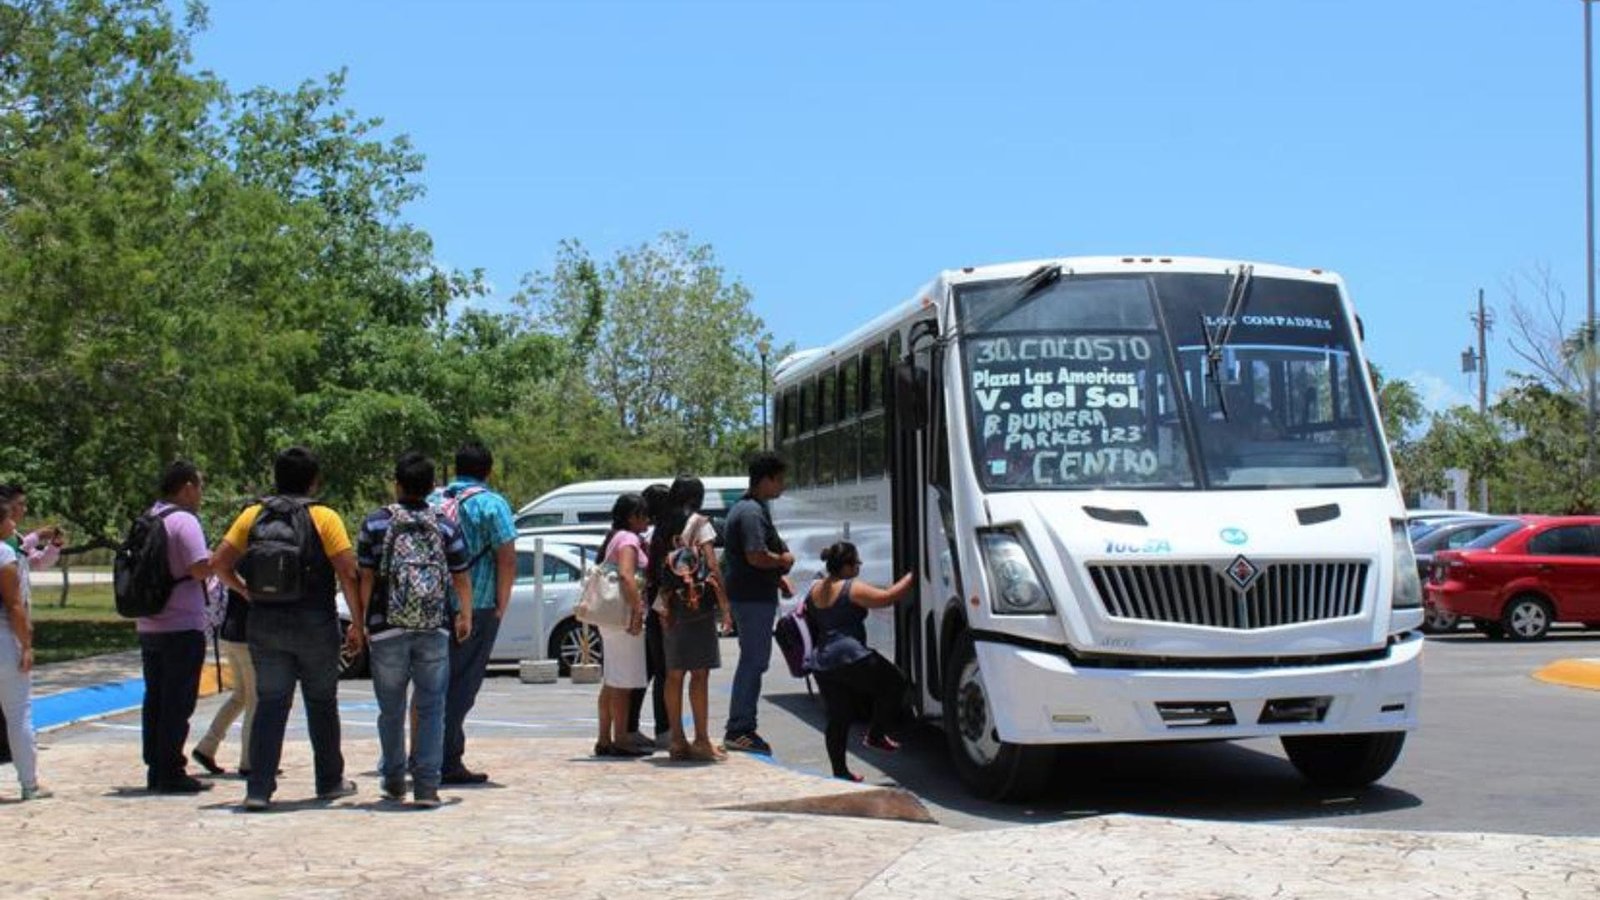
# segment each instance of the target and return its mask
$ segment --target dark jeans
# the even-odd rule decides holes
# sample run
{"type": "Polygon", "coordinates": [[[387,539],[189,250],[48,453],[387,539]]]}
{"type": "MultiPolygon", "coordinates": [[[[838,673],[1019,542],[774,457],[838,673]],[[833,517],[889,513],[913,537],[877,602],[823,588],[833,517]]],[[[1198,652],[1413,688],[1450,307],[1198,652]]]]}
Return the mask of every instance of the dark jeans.
{"type": "Polygon", "coordinates": [[[898,719],[906,685],[900,670],[875,651],[871,656],[833,670],[815,673],[816,682],[824,700],[827,716],[825,743],[834,776],[848,776],[845,755],[848,732],[851,723],[860,719],[864,709],[868,709],[869,733],[875,737],[882,736],[895,725],[898,719]]]}
{"type": "Polygon", "coordinates": [[[473,609],[473,632],[465,642],[457,642],[452,638],[450,646],[450,672],[445,715],[445,739],[442,772],[445,776],[461,773],[465,768],[464,760],[465,742],[464,723],[475,702],[483,681],[501,622],[493,609],[473,609]]]}
{"type": "Polygon", "coordinates": [[[143,705],[143,757],[147,770],[147,783],[153,787],[172,782],[185,776],[184,746],[189,732],[189,721],[196,707],[200,677],[206,651],[205,634],[197,630],[162,633],[141,633],[139,637],[145,686],[143,705]]]}
{"type": "Polygon", "coordinates": [[[769,666],[773,643],[773,634],[778,605],[777,600],[739,600],[731,597],[731,612],[737,628],[740,654],[733,681],[731,701],[726,733],[729,738],[757,731],[757,708],[760,697],[762,676],[769,666]]]}
{"type": "Polygon", "coordinates": [[[257,708],[251,736],[250,758],[252,765],[246,796],[269,800],[276,789],[283,742],[296,683],[300,686],[314,759],[315,785],[318,794],[335,790],[344,782],[344,761],[341,749],[337,693],[341,634],[334,610],[279,609],[263,606],[251,610],[248,626],[248,641],[256,672],[257,708]]]}
{"type": "Polygon", "coordinates": [[[658,736],[671,730],[665,700],[665,680],[666,674],[663,631],[658,615],[652,610],[647,614],[645,630],[646,664],[651,686],[634,690],[630,699],[630,711],[628,725],[628,733],[640,732],[642,709],[647,690],[651,693],[654,719],[654,731],[658,736]]]}

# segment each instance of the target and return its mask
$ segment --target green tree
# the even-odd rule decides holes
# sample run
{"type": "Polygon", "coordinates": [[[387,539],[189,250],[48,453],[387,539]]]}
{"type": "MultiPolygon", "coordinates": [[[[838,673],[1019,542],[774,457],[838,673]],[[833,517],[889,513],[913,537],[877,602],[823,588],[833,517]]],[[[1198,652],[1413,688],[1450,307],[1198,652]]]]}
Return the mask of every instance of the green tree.
{"type": "Polygon", "coordinates": [[[750,310],[751,292],[724,272],[709,245],[693,243],[684,232],[662,234],[655,241],[621,251],[600,265],[577,240],[560,245],[554,270],[527,277],[521,299],[537,326],[577,351],[589,391],[611,421],[605,432],[629,438],[653,466],[660,459],[671,470],[711,473],[737,470],[743,456],[759,445],[760,369],[756,346],[765,333],[762,321],[750,310]],[[595,325],[593,280],[598,280],[601,317],[595,325]]]}
{"type": "Polygon", "coordinates": [[[1384,431],[1390,446],[1398,478],[1409,502],[1421,493],[1434,493],[1445,489],[1444,468],[1419,439],[1416,431],[1427,419],[1427,412],[1414,386],[1404,379],[1386,379],[1375,365],[1371,371],[1384,431]]]}

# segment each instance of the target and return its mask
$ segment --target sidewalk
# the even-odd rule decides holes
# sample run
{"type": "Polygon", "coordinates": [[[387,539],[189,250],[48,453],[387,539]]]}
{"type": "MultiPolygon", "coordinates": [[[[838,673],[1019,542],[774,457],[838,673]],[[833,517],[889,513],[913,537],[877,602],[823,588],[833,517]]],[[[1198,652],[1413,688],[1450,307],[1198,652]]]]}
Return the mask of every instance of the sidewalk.
{"type": "MultiPolygon", "coordinates": [[[[423,811],[378,800],[376,778],[360,774],[361,794],[331,805],[314,802],[305,739],[290,740],[277,810],[262,815],[237,812],[243,785],[233,779],[198,797],[146,796],[127,760],[136,732],[119,743],[69,742],[52,747],[42,762],[59,795],[49,802],[0,804],[8,835],[0,895],[12,898],[197,896],[394,898],[440,893],[488,897],[834,898],[1193,897],[1592,897],[1600,892],[1600,840],[1401,833],[1180,821],[1120,815],[964,834],[931,824],[771,811],[774,805],[821,798],[836,805],[869,798],[879,789],[810,776],[743,755],[716,766],[591,760],[587,741],[569,738],[474,740],[473,758],[497,776],[489,786],[448,791],[444,809],[423,811]]],[[[377,757],[376,741],[346,736],[345,749],[352,771],[377,757]]]]}

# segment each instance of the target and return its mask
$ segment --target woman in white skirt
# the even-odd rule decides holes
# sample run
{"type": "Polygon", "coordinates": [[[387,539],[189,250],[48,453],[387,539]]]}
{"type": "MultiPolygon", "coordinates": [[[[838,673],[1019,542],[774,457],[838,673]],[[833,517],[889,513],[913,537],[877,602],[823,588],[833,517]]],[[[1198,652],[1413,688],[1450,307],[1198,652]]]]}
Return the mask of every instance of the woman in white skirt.
{"type": "Polygon", "coordinates": [[[639,494],[620,495],[613,506],[611,530],[602,545],[601,560],[616,566],[622,595],[631,610],[628,627],[600,627],[603,656],[603,682],[598,703],[599,735],[593,754],[600,757],[633,757],[650,755],[653,751],[626,741],[631,693],[647,684],[646,652],[643,631],[645,611],[640,577],[649,569],[647,555],[641,536],[649,526],[648,508],[639,494]]]}

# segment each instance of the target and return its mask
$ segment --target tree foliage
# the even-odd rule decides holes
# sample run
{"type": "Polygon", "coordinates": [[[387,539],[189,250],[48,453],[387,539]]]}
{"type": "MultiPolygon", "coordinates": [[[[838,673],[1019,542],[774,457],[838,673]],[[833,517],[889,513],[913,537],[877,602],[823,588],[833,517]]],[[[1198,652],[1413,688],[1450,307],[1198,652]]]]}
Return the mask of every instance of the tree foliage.
{"type": "Polygon", "coordinates": [[[762,326],[749,309],[750,292],[720,269],[710,248],[677,233],[597,265],[576,241],[563,245],[555,271],[528,279],[525,308],[501,314],[482,309],[483,275],[439,266],[429,234],[405,220],[406,209],[423,193],[423,158],[405,137],[343,105],[343,71],[284,92],[260,88],[238,92],[192,65],[189,44],[206,19],[198,3],[178,14],[166,0],[0,0],[0,384],[0,479],[25,479],[38,509],[104,542],[147,502],[160,466],[180,454],[199,462],[219,502],[268,487],[272,453],[291,442],[309,444],[324,457],[327,499],[349,512],[386,494],[390,460],[407,447],[443,456],[468,435],[492,440],[514,496],[583,476],[727,468],[752,441],[758,378],[750,349],[762,326]]]}
{"type": "Polygon", "coordinates": [[[750,310],[751,292],[721,268],[710,245],[696,244],[684,233],[673,231],[597,264],[579,241],[563,242],[553,270],[526,278],[521,299],[536,326],[564,345],[576,347],[589,396],[569,398],[571,409],[581,417],[600,416],[610,421],[592,423],[602,433],[623,438],[648,466],[636,466],[637,471],[685,471],[707,473],[732,470],[759,443],[760,363],[755,347],[765,335],[761,320],[750,310]]]}

